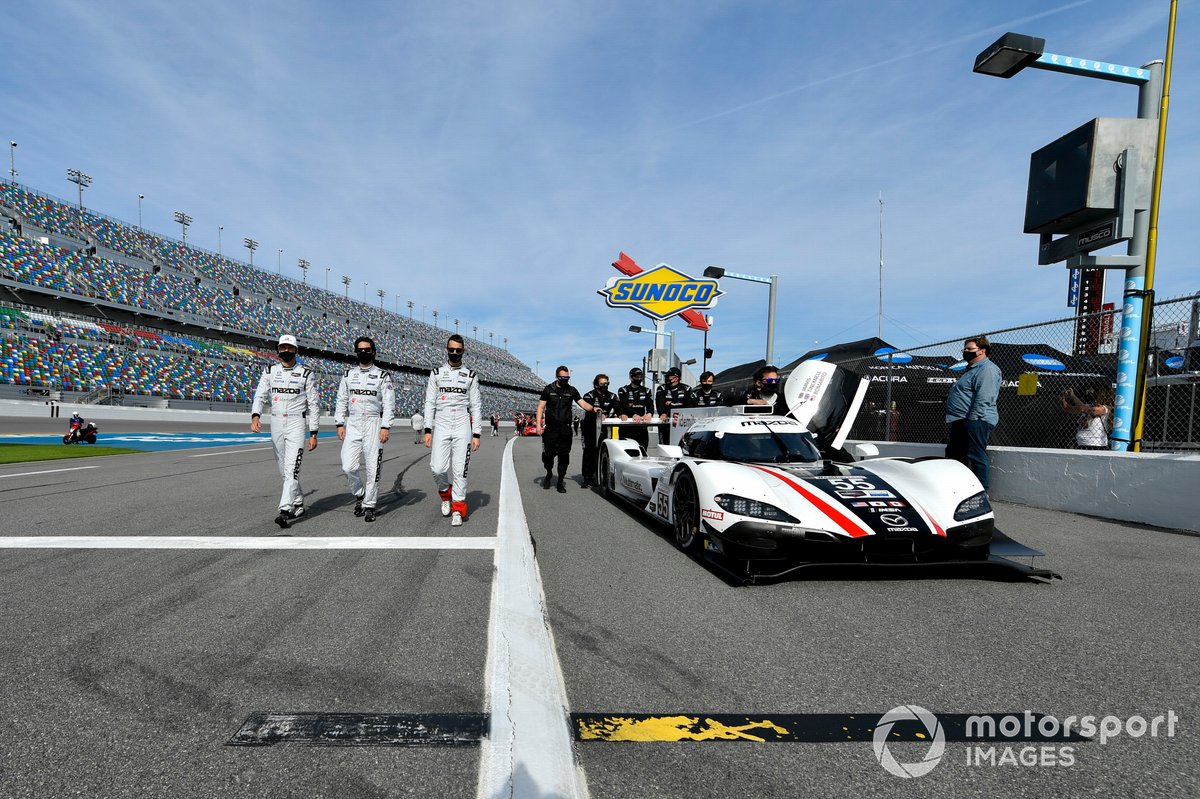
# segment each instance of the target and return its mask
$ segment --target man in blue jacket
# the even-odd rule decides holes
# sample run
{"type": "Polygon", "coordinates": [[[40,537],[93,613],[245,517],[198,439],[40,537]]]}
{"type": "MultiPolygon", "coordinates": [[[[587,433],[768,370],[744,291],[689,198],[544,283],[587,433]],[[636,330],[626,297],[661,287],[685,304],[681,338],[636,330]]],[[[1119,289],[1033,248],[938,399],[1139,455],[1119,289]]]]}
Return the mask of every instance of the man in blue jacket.
{"type": "Polygon", "coordinates": [[[947,398],[945,419],[949,425],[949,436],[945,454],[969,467],[976,475],[985,490],[989,487],[990,466],[986,450],[991,433],[998,422],[997,402],[1002,380],[1000,368],[988,358],[989,342],[985,335],[966,339],[962,353],[967,368],[951,389],[947,398]]]}

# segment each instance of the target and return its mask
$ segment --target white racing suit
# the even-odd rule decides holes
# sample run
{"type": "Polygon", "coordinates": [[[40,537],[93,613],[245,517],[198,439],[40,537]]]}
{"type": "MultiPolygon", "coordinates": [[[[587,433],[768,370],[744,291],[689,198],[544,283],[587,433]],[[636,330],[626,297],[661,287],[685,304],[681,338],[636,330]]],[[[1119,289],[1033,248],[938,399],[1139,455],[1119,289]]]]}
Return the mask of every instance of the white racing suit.
{"type": "Polygon", "coordinates": [[[425,432],[432,433],[430,463],[440,499],[451,502],[451,512],[459,512],[463,519],[467,517],[466,491],[471,439],[481,437],[481,401],[478,375],[470,368],[444,365],[432,372],[427,383],[424,408],[425,432]]]}
{"type": "Polygon", "coordinates": [[[363,508],[376,508],[383,451],[379,438],[380,429],[390,429],[394,417],[395,395],[393,381],[389,372],[373,364],[365,368],[357,366],[346,371],[339,384],[335,408],[335,422],[339,428],[346,428],[341,450],[341,465],[354,496],[362,499],[363,508]],[[360,463],[365,464],[366,480],[365,485],[359,474],[360,463]]]}
{"type": "Polygon", "coordinates": [[[261,416],[266,402],[270,402],[271,438],[278,466],[283,482],[283,488],[279,503],[280,511],[303,506],[303,492],[298,479],[307,436],[319,428],[319,395],[315,373],[298,363],[290,368],[279,362],[264,369],[255,392],[252,409],[252,418],[261,416]]]}

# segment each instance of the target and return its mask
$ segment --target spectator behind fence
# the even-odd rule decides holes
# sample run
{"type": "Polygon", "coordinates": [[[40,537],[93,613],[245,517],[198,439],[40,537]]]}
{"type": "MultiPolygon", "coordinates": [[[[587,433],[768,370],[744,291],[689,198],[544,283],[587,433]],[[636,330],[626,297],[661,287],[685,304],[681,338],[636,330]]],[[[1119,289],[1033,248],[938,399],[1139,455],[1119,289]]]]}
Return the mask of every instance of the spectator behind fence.
{"type": "Polygon", "coordinates": [[[998,423],[997,403],[1002,380],[1000,368],[987,357],[991,345],[985,335],[966,339],[961,355],[967,366],[963,374],[951,389],[947,398],[945,418],[950,427],[945,456],[960,461],[974,472],[985,491],[989,488],[990,465],[986,450],[991,432],[998,423]]]}
{"type": "Polygon", "coordinates": [[[1086,389],[1081,399],[1072,388],[1067,388],[1060,397],[1060,403],[1063,410],[1068,413],[1077,414],[1077,428],[1075,432],[1076,448],[1088,450],[1107,450],[1109,446],[1109,436],[1113,408],[1114,392],[1111,386],[1104,384],[1086,389]]]}

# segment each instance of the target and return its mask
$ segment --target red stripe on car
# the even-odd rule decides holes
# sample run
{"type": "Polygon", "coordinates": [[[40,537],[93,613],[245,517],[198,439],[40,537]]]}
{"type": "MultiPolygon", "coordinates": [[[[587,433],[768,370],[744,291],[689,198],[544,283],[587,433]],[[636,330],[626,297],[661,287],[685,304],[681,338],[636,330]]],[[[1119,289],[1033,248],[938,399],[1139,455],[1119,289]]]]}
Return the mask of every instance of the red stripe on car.
{"type": "Polygon", "coordinates": [[[849,535],[854,538],[871,535],[870,531],[866,529],[855,519],[843,513],[837,508],[824,500],[818,494],[780,473],[752,464],[744,464],[779,479],[791,487],[835,522],[849,535]]]}

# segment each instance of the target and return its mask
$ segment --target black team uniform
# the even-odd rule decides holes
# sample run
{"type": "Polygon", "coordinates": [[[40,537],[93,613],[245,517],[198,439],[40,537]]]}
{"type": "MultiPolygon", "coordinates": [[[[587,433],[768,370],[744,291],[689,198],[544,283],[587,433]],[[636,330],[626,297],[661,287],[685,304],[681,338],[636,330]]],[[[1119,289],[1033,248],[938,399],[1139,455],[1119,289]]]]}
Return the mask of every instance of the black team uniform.
{"type": "Polygon", "coordinates": [[[542,463],[546,471],[543,487],[549,488],[556,456],[558,461],[557,470],[557,488],[560,493],[565,493],[564,482],[569,462],[572,439],[572,421],[574,404],[582,398],[577,389],[570,385],[562,387],[557,380],[545,386],[538,401],[545,401],[542,463]]]}
{"type": "MultiPolygon", "coordinates": [[[[583,450],[583,487],[587,488],[595,483],[597,466],[599,442],[597,438],[599,423],[598,414],[594,411],[585,412],[582,424],[583,450]]],[[[606,416],[613,416],[617,413],[618,396],[607,389],[595,388],[583,396],[584,401],[599,409],[606,416]]]]}
{"type": "MultiPolygon", "coordinates": [[[[653,397],[649,389],[644,384],[636,385],[631,383],[621,387],[618,391],[618,414],[627,416],[652,414],[654,409],[653,397]]],[[[642,425],[621,426],[621,433],[620,438],[635,441],[641,445],[644,451],[648,449],[649,435],[648,426],[642,425]]]]}

